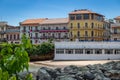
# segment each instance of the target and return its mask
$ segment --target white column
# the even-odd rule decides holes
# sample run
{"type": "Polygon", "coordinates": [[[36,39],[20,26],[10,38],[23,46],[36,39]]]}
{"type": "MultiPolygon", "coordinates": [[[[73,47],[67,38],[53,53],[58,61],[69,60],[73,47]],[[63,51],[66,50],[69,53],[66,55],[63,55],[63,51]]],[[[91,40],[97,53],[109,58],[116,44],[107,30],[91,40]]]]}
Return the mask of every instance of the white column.
{"type": "Polygon", "coordinates": [[[105,54],[105,49],[102,49],[102,54],[105,54]]]}
{"type": "Polygon", "coordinates": [[[64,53],[65,55],[65,50],[67,49],[64,49],[64,53]]]}
{"type": "Polygon", "coordinates": [[[75,49],[73,49],[73,54],[75,54],[75,49]]]}
{"type": "Polygon", "coordinates": [[[115,49],[113,49],[113,54],[115,54],[115,49]]]}
{"type": "Polygon", "coordinates": [[[95,49],[93,49],[93,54],[95,54],[95,49]]]}
{"type": "Polygon", "coordinates": [[[83,49],[83,54],[85,54],[85,49],[83,49]]]}

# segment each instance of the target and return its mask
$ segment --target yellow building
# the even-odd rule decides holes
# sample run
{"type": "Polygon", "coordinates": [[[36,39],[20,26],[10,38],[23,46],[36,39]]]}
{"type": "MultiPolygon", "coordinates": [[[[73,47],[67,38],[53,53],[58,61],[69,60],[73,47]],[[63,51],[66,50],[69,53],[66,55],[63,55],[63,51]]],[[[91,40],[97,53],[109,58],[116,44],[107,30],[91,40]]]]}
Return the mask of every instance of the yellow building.
{"type": "Polygon", "coordinates": [[[96,13],[86,9],[82,9],[80,10],[74,10],[74,11],[69,13],[69,22],[68,26],[69,24],[70,39],[72,41],[77,40],[75,39],[79,39],[81,41],[100,41],[104,40],[103,34],[104,30],[103,28],[104,20],[104,16],[100,14],[96,13]]]}

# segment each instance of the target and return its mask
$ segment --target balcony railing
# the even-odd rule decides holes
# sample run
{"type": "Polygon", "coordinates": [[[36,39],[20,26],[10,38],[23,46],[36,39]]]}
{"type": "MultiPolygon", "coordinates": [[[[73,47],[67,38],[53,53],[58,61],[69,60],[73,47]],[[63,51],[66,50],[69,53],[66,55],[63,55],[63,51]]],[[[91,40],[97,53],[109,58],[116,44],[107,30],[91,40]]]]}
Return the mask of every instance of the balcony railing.
{"type": "Polygon", "coordinates": [[[68,32],[68,30],[64,30],[63,28],[63,30],[61,29],[59,30],[40,30],[41,33],[48,32],[68,32]]]}
{"type": "Polygon", "coordinates": [[[5,34],[7,32],[5,31],[0,31],[0,34],[5,34]]]}

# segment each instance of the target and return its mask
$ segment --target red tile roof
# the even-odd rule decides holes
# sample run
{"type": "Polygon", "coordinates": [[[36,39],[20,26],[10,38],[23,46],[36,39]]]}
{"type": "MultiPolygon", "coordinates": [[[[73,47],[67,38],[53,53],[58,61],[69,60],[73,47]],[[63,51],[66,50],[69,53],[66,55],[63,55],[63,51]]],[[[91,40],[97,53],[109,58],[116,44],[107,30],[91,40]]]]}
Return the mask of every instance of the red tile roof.
{"type": "Polygon", "coordinates": [[[120,16],[115,17],[117,18],[113,18],[116,20],[120,20],[120,16]]]}
{"type": "Polygon", "coordinates": [[[69,19],[67,18],[52,18],[54,19],[49,19],[45,20],[39,24],[63,24],[68,23],[69,19]]]}
{"type": "Polygon", "coordinates": [[[22,25],[26,25],[29,24],[27,25],[32,24],[38,24],[47,19],[48,18],[41,18],[39,19],[28,19],[20,23],[22,25]]]}

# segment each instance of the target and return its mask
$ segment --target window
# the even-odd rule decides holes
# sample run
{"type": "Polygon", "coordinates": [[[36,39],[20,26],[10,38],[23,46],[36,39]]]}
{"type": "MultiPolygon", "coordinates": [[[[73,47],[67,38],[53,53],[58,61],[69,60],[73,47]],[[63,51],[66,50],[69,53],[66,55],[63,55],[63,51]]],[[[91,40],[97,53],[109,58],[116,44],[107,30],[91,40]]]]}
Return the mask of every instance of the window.
{"type": "Polygon", "coordinates": [[[83,54],[83,49],[75,49],[75,54],[83,54]]]}
{"type": "Polygon", "coordinates": [[[114,41],[117,41],[117,38],[114,38],[114,41]]]}
{"type": "Polygon", "coordinates": [[[117,28],[114,28],[114,34],[117,34],[117,28]]]}
{"type": "Polygon", "coordinates": [[[64,49],[56,49],[56,54],[64,54],[64,49]]]}
{"type": "Polygon", "coordinates": [[[24,25],[23,30],[26,31],[26,27],[24,25]]]}
{"type": "Polygon", "coordinates": [[[45,30],[45,27],[43,27],[43,30],[45,30]]]}
{"type": "Polygon", "coordinates": [[[39,42],[37,41],[39,40],[35,40],[35,43],[39,42]]]}
{"type": "Polygon", "coordinates": [[[66,27],[63,27],[64,30],[66,30],[66,27]]]}
{"type": "Polygon", "coordinates": [[[95,52],[95,54],[102,54],[102,49],[96,49],[95,52]]]}
{"type": "Polygon", "coordinates": [[[85,54],[93,54],[93,50],[91,49],[86,49],[85,52],[85,54]]]}
{"type": "Polygon", "coordinates": [[[73,35],[71,31],[71,33],[71,38],[73,35]]]}
{"type": "Polygon", "coordinates": [[[38,30],[38,26],[36,26],[35,28],[36,32],[38,30]]]}
{"type": "Polygon", "coordinates": [[[89,19],[89,14],[83,14],[83,19],[89,19]]]}
{"type": "Polygon", "coordinates": [[[71,30],[73,28],[73,24],[71,22],[71,30]]]}
{"type": "Polygon", "coordinates": [[[17,39],[19,39],[19,33],[17,36],[17,39]]]}
{"type": "Polygon", "coordinates": [[[16,35],[14,35],[14,41],[16,39],[16,35]]]}
{"type": "Polygon", "coordinates": [[[48,26],[48,30],[51,30],[50,26],[49,28],[48,26]]]}
{"type": "Polygon", "coordinates": [[[73,49],[67,49],[65,50],[66,54],[73,54],[73,49]]]}
{"type": "Polygon", "coordinates": [[[88,36],[88,32],[86,30],[85,32],[85,36],[88,36]]]}
{"type": "Polygon", "coordinates": [[[58,33],[58,37],[61,38],[61,33],[58,33]]]}
{"type": "Polygon", "coordinates": [[[91,35],[93,38],[94,34],[94,31],[91,31],[91,35]]]}
{"type": "Polygon", "coordinates": [[[70,15],[70,20],[75,20],[75,15],[70,15]]]}
{"type": "Polygon", "coordinates": [[[38,33],[35,33],[35,37],[38,38],[38,33]]]}
{"type": "Polygon", "coordinates": [[[77,23],[78,28],[80,28],[80,23],[77,23]]]}
{"type": "Polygon", "coordinates": [[[87,28],[88,27],[88,23],[85,23],[85,27],[87,28]]]}
{"type": "Polygon", "coordinates": [[[106,49],[105,52],[105,54],[113,54],[113,50],[106,49]]]}
{"type": "Polygon", "coordinates": [[[9,37],[7,34],[7,41],[9,37]]]}
{"type": "Polygon", "coordinates": [[[78,14],[76,16],[76,20],[81,20],[82,19],[82,15],[78,14]]]}
{"type": "Polygon", "coordinates": [[[57,30],[60,28],[56,27],[56,31],[57,30]]]}
{"type": "Polygon", "coordinates": [[[78,30],[77,36],[80,37],[80,32],[78,30]]]}
{"type": "Polygon", "coordinates": [[[115,54],[120,54],[120,49],[116,49],[115,52],[115,54]]]}
{"type": "Polygon", "coordinates": [[[91,23],[91,28],[94,28],[94,23],[91,23]]]}
{"type": "Polygon", "coordinates": [[[12,35],[10,35],[10,40],[12,40],[12,35]]]}

